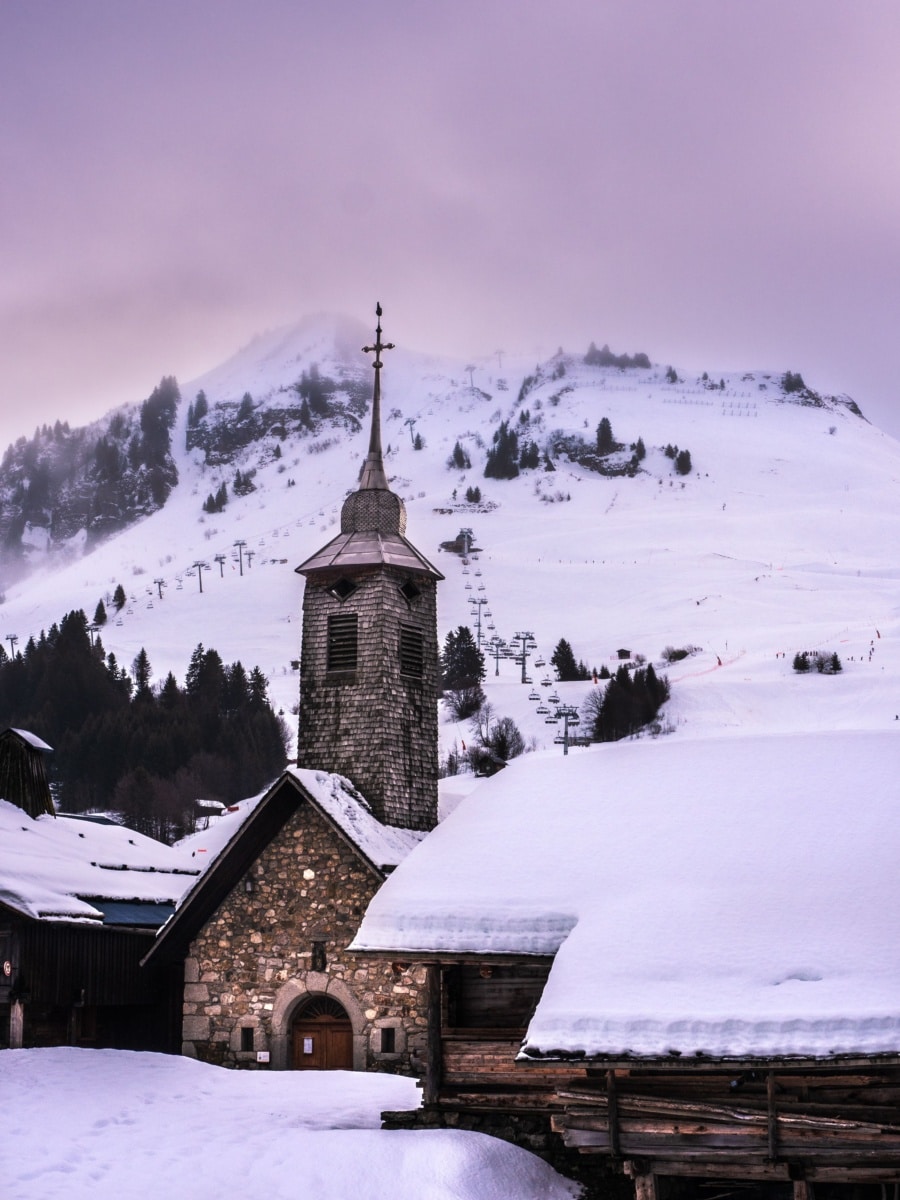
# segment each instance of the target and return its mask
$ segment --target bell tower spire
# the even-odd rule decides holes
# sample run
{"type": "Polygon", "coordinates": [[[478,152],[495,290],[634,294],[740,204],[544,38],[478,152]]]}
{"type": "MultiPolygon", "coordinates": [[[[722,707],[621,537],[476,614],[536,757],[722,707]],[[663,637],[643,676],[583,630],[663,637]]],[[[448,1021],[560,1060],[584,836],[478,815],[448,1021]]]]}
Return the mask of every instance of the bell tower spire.
{"type": "Polygon", "coordinates": [[[341,509],[341,532],[296,569],[305,579],[300,684],[298,767],[343,773],[359,788],[374,815],[385,824],[420,830],[432,829],[437,821],[439,658],[436,617],[436,584],[444,577],[405,537],[407,513],[401,496],[391,491],[384,467],[380,430],[382,352],[394,347],[382,340],[380,304],[376,305],[376,341],[362,352],[373,353],[375,374],[369,447],[357,488],[348,494],[341,509]]]}
{"type": "Polygon", "coordinates": [[[359,486],[359,490],[389,490],[387,478],[384,470],[381,440],[381,395],[380,374],[382,366],[381,351],[395,348],[393,343],[383,343],[381,339],[382,334],[381,323],[382,309],[380,303],[376,303],[377,326],[374,345],[362,347],[364,353],[375,353],[373,367],[375,372],[370,439],[368,455],[364,463],[359,486]]]}

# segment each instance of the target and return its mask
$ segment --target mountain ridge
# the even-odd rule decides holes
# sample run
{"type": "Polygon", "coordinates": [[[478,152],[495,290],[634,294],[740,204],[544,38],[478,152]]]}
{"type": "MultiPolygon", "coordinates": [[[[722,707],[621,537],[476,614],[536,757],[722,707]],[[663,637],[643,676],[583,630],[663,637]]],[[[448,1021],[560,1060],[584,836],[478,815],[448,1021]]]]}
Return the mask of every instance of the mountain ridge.
{"type": "MultiPolygon", "coordinates": [[[[408,504],[410,539],[448,575],[439,595],[440,636],[481,614],[485,637],[532,629],[545,659],[562,635],[588,665],[612,664],[623,646],[658,663],[664,646],[693,645],[702,650],[668,671],[673,685],[670,722],[680,734],[759,726],[893,719],[895,670],[880,670],[896,643],[898,612],[891,547],[900,543],[896,516],[900,445],[853,412],[850,399],[783,390],[784,372],[701,373],[669,382],[663,366],[629,369],[586,365],[581,354],[557,354],[542,363],[506,355],[468,364],[397,348],[384,356],[383,435],[390,484],[408,504]],[[484,462],[502,423],[550,457],[508,479],[484,478],[484,462]],[[842,679],[795,680],[789,670],[795,650],[837,649],[848,664],[842,679]],[[633,471],[601,473],[577,445],[597,456],[598,425],[606,417],[625,467],[640,439],[646,452],[633,471]],[[479,578],[446,549],[469,526],[482,551],[479,578]],[[681,476],[667,446],[691,453],[691,471],[681,476]],[[460,468],[453,460],[458,443],[472,465],[460,468]],[[476,504],[464,498],[476,486],[482,495],[476,504]]],[[[181,670],[198,640],[217,646],[225,658],[259,662],[285,712],[295,703],[301,589],[292,568],[335,533],[341,501],[355,485],[365,452],[368,409],[346,389],[372,386],[365,328],[350,327],[344,340],[354,359],[335,353],[333,337],[318,319],[262,336],[216,369],[185,385],[170,433],[178,479],[162,507],[79,558],[59,564],[45,559],[30,577],[6,585],[5,628],[23,643],[76,605],[88,612],[121,581],[130,595],[127,608],[103,630],[104,645],[126,664],[146,645],[157,680],[181,670]],[[208,462],[202,445],[186,448],[189,412],[200,390],[235,414],[247,390],[263,431],[220,461],[208,462]],[[266,396],[282,407],[303,399],[297,387],[313,365],[337,387],[316,428],[265,426],[266,396]],[[224,485],[228,496],[221,512],[203,512],[203,505],[224,485]],[[242,496],[234,493],[237,472],[253,484],[242,496]]],[[[488,659],[488,692],[539,746],[551,744],[510,661],[488,659]]],[[[445,744],[465,739],[467,728],[444,721],[445,744]]],[[[581,697],[591,685],[568,684],[566,694],[581,697]]]]}

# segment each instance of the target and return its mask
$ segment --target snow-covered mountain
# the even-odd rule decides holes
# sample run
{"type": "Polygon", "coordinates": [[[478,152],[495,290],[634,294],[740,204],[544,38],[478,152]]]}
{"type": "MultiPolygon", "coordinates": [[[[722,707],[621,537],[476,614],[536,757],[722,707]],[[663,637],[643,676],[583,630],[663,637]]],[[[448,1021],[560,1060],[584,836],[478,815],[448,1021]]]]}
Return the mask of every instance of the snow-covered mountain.
{"type": "MultiPolygon", "coordinates": [[[[560,352],[543,363],[502,355],[469,364],[414,353],[401,346],[384,354],[383,438],[392,486],[408,503],[410,540],[447,575],[439,590],[439,635],[480,615],[485,638],[532,631],[538,644],[529,687],[512,661],[489,659],[488,696],[499,713],[511,715],[537,746],[551,745],[556,729],[535,712],[544,666],[561,636],[588,666],[616,665],[620,648],[659,664],[666,647],[692,651],[666,668],[674,691],[665,716],[674,736],[891,726],[900,708],[900,569],[895,558],[900,539],[900,444],[868,423],[848,397],[818,397],[787,371],[686,372],[678,365],[598,365],[616,356],[560,352]],[[485,460],[511,433],[531,463],[512,479],[485,478],[485,460]],[[792,658],[800,650],[837,651],[845,669],[838,675],[795,675],[792,658]],[[449,547],[465,527],[481,552],[467,566],[449,547]],[[598,425],[606,417],[614,447],[598,446],[598,425]]],[[[122,582],[129,604],[103,628],[104,646],[126,664],[145,646],[157,679],[171,669],[181,679],[198,641],[268,673],[272,697],[288,712],[296,700],[302,584],[292,569],[332,535],[365,453],[372,370],[360,348],[373,336],[363,324],[319,317],[258,338],[220,367],[182,387],[170,443],[178,481],[159,509],[72,562],[49,560],[5,592],[3,634],[24,643],[73,607],[92,612],[122,582]]],[[[561,698],[579,705],[593,684],[562,684],[561,698]]],[[[444,722],[445,749],[469,733],[444,722]]],[[[400,340],[387,315],[384,334],[400,340]]]]}

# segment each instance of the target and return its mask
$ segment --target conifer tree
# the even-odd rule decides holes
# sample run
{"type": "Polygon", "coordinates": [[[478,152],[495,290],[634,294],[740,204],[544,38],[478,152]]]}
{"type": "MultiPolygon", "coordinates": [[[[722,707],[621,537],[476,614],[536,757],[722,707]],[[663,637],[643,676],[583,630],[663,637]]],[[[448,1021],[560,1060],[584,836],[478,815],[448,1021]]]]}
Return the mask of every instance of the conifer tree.
{"type": "Polygon", "coordinates": [[[135,699],[146,700],[153,698],[150,686],[150,681],[152,674],[151,664],[145,648],[142,647],[132,664],[132,673],[135,684],[135,699]]]}
{"type": "Polygon", "coordinates": [[[519,473],[518,458],[518,437],[515,431],[509,430],[508,423],[504,421],[500,425],[493,438],[493,445],[487,456],[484,472],[485,477],[501,479],[508,479],[516,477],[519,473]]]}
{"type": "Polygon", "coordinates": [[[596,441],[597,453],[602,456],[611,453],[616,447],[614,439],[610,420],[606,416],[601,420],[597,428],[596,435],[596,441]]]}
{"type": "Polygon", "coordinates": [[[454,446],[451,456],[451,463],[453,467],[460,470],[469,469],[472,465],[468,454],[462,446],[458,439],[454,446]]]}
{"type": "Polygon", "coordinates": [[[580,669],[576,661],[571,645],[565,638],[561,638],[555,648],[550,660],[551,664],[556,668],[558,679],[562,682],[579,680],[588,678],[587,672],[583,665],[580,669]]]}
{"type": "Polygon", "coordinates": [[[441,656],[442,685],[446,690],[478,684],[484,679],[486,671],[483,652],[478,648],[470,627],[460,625],[456,631],[451,631],[447,634],[441,656]]]}

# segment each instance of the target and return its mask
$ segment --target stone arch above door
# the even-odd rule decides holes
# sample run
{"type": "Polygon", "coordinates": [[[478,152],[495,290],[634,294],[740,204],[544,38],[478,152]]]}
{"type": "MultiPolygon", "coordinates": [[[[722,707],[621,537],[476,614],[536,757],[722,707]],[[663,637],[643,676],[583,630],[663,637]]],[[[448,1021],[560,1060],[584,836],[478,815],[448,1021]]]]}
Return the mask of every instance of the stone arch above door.
{"type": "Polygon", "coordinates": [[[271,1054],[272,1069],[282,1070],[290,1068],[291,1031],[294,1015],[298,1007],[315,995],[327,995],[336,1000],[346,1012],[352,1026],[353,1058],[353,1070],[366,1070],[366,1019],[362,1009],[350,989],[340,980],[330,978],[327,974],[311,972],[301,979],[291,979],[281,987],[276,995],[272,1013],[271,1054]]]}

